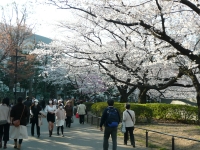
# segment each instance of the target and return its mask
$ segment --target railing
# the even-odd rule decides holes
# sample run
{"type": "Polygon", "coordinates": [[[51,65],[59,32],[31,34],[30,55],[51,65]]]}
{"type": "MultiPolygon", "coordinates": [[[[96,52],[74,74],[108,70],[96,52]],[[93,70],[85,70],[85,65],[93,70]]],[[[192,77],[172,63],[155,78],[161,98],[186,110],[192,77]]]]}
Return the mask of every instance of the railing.
{"type": "Polygon", "coordinates": [[[92,125],[97,125],[98,128],[99,126],[101,117],[97,117],[97,116],[90,114],[85,115],[87,116],[86,120],[88,124],[89,123],[92,125]],[[92,117],[89,117],[90,116],[92,117]]]}
{"type": "Polygon", "coordinates": [[[198,140],[194,139],[181,136],[178,136],[174,135],[161,132],[147,129],[143,128],[142,128],[135,126],[135,128],[142,129],[142,130],[146,130],[146,147],[148,147],[148,132],[152,132],[164,135],[169,136],[173,137],[172,138],[172,143],[171,144],[172,150],[175,150],[175,137],[178,138],[189,140],[193,141],[200,142],[200,140],[198,140]]]}
{"type": "MultiPolygon", "coordinates": [[[[178,136],[174,135],[161,132],[152,130],[139,127],[136,126],[134,127],[142,130],[145,130],[146,132],[146,147],[148,147],[148,137],[149,139],[148,133],[151,132],[152,132],[168,136],[169,136],[173,137],[171,139],[171,144],[172,150],[175,150],[175,138],[177,138],[189,140],[193,141],[200,142],[200,140],[198,140],[194,139],[181,136],[178,136]]],[[[98,128],[99,126],[101,117],[97,117],[97,116],[91,114],[87,114],[87,119],[86,117],[87,123],[90,123],[92,125],[97,125],[98,128]]]]}

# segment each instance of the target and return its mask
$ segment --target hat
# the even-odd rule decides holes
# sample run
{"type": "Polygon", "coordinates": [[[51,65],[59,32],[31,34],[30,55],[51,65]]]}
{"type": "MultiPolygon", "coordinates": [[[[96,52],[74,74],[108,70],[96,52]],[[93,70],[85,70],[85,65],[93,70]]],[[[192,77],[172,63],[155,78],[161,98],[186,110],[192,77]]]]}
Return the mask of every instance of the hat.
{"type": "Polygon", "coordinates": [[[34,101],[35,102],[39,102],[36,98],[34,101]]]}

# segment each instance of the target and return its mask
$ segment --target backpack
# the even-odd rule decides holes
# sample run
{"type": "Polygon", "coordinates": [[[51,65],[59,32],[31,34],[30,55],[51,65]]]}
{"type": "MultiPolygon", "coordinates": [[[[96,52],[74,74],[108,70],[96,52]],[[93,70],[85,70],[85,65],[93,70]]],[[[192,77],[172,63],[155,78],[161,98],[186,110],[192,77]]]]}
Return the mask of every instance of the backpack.
{"type": "Polygon", "coordinates": [[[108,127],[113,127],[113,128],[118,126],[119,122],[119,120],[118,111],[114,108],[108,108],[107,113],[108,114],[107,121],[106,120],[108,127]]]}

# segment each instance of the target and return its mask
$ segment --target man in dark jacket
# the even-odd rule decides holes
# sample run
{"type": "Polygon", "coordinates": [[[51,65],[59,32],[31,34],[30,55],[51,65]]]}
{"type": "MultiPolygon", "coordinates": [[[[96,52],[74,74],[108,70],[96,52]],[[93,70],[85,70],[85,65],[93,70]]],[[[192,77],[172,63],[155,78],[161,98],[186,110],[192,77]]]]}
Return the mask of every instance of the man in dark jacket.
{"type": "Polygon", "coordinates": [[[103,112],[101,119],[100,126],[100,130],[103,131],[102,125],[103,126],[104,124],[105,128],[104,133],[103,146],[103,150],[108,150],[109,144],[108,144],[109,142],[108,141],[111,134],[111,137],[113,142],[113,146],[112,150],[116,150],[117,148],[117,127],[120,121],[120,116],[119,111],[115,108],[113,107],[114,103],[114,101],[112,100],[108,100],[107,102],[108,106],[103,112]]]}
{"type": "Polygon", "coordinates": [[[31,109],[31,116],[32,114],[31,123],[31,135],[34,136],[34,128],[36,124],[37,133],[37,136],[40,137],[40,127],[38,123],[38,115],[41,115],[40,111],[42,110],[40,106],[38,105],[38,101],[36,98],[34,101],[34,104],[32,105],[30,111],[31,109]]]}

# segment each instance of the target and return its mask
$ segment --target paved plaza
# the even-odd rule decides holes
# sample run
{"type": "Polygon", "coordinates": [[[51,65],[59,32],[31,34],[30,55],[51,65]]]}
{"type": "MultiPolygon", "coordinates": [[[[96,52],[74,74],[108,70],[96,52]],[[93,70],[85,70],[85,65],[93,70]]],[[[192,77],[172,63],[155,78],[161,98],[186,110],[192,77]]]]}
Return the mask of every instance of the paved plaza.
{"type": "MultiPolygon", "coordinates": [[[[52,137],[48,137],[48,127],[47,123],[46,118],[43,118],[43,124],[41,127],[41,135],[39,139],[36,134],[34,137],[32,137],[30,131],[31,131],[31,127],[30,123],[27,127],[29,136],[29,139],[23,141],[21,150],[102,150],[103,134],[103,132],[99,131],[100,130],[95,127],[97,126],[92,126],[89,124],[79,124],[78,119],[77,120],[74,116],[74,122],[71,127],[72,128],[68,128],[64,127],[64,133],[65,137],[59,136],[56,133],[56,127],[55,125],[52,137]]],[[[136,142],[136,148],[133,148],[129,142],[128,146],[123,145],[123,139],[120,137],[118,137],[118,150],[127,150],[134,149],[141,150],[145,150],[149,149],[144,147],[146,146],[143,146],[137,145],[137,139],[136,142]]],[[[12,139],[8,142],[7,149],[9,150],[13,150],[13,141],[12,139]]],[[[112,146],[111,139],[110,140],[109,150],[112,150],[112,146]]],[[[36,129],[35,132],[36,133],[36,129]]]]}

